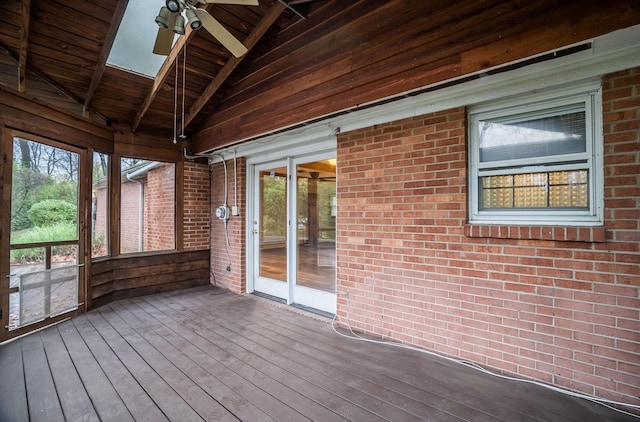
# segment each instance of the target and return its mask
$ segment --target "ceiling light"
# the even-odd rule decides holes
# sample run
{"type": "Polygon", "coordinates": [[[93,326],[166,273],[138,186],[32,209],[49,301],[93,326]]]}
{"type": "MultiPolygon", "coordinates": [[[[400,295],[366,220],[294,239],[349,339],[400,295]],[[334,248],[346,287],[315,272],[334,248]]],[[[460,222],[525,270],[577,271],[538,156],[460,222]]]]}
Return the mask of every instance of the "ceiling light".
{"type": "Polygon", "coordinates": [[[184,23],[185,23],[184,18],[182,15],[178,14],[175,19],[175,23],[173,27],[173,32],[180,35],[184,35],[185,34],[185,30],[184,23]]]}
{"type": "Polygon", "coordinates": [[[181,7],[179,0],[166,0],[166,6],[170,11],[174,13],[178,13],[180,11],[181,7]]]}
{"type": "Polygon", "coordinates": [[[189,8],[188,7],[185,11],[190,27],[194,30],[200,29],[202,25],[201,21],[200,20],[193,9],[189,8]]]}
{"type": "Polygon", "coordinates": [[[168,27],[171,13],[169,9],[167,7],[163,6],[160,10],[158,15],[155,20],[159,27],[166,28],[168,27]]]}

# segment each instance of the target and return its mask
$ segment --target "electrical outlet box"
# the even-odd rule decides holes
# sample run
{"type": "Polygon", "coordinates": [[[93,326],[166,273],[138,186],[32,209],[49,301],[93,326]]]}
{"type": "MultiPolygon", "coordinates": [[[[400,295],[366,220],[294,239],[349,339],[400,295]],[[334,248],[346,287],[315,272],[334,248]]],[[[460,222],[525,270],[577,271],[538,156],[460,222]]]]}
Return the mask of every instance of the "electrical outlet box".
{"type": "Polygon", "coordinates": [[[232,206],[232,210],[231,211],[233,216],[238,216],[240,215],[239,208],[238,206],[232,206]]]}
{"type": "Polygon", "coordinates": [[[231,270],[231,266],[227,266],[226,269],[227,272],[230,272],[231,270]]]}

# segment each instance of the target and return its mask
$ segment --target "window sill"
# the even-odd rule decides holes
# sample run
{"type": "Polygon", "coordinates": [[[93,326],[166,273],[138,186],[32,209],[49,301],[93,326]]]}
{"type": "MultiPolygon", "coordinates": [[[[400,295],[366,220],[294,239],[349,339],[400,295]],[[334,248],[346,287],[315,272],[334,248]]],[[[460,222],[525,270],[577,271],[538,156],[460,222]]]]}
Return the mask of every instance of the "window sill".
{"type": "Polygon", "coordinates": [[[534,225],[530,226],[516,225],[489,225],[465,224],[464,229],[465,236],[473,238],[489,238],[510,239],[533,240],[566,241],[564,242],[579,242],[602,243],[606,241],[604,227],[584,227],[562,226],[548,226],[534,225]]]}

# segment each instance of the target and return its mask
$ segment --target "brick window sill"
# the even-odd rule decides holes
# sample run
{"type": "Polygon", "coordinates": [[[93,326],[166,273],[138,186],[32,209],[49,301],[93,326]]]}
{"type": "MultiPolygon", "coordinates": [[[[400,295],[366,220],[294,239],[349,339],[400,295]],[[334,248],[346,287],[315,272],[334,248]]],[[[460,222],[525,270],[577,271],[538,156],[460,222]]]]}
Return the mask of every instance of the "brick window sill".
{"type": "Polygon", "coordinates": [[[489,225],[465,224],[464,229],[465,236],[473,238],[491,238],[510,239],[533,240],[566,241],[600,243],[605,242],[605,227],[582,227],[560,226],[533,226],[511,225],[489,225]]]}

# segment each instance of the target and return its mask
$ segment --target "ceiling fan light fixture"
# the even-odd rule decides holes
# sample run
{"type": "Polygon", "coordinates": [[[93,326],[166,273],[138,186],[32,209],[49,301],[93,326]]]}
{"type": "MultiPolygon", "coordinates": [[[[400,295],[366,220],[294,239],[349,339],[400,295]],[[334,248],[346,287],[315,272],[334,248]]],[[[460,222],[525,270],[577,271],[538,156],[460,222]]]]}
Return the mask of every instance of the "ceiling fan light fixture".
{"type": "Polygon", "coordinates": [[[202,27],[202,23],[200,19],[198,17],[193,9],[189,8],[188,7],[185,11],[189,26],[194,30],[198,30],[202,27]]]}
{"type": "Polygon", "coordinates": [[[185,21],[183,16],[181,15],[177,15],[175,19],[175,22],[173,28],[173,32],[180,35],[184,35],[185,33],[185,26],[184,28],[185,21]]]}
{"type": "Polygon", "coordinates": [[[166,6],[169,10],[170,11],[174,13],[178,13],[180,11],[181,7],[180,1],[178,0],[166,0],[165,6],[166,4],[166,6]]]}
{"type": "Polygon", "coordinates": [[[165,6],[163,6],[160,10],[158,15],[155,20],[159,27],[164,28],[168,28],[171,14],[170,10],[165,6]]]}

